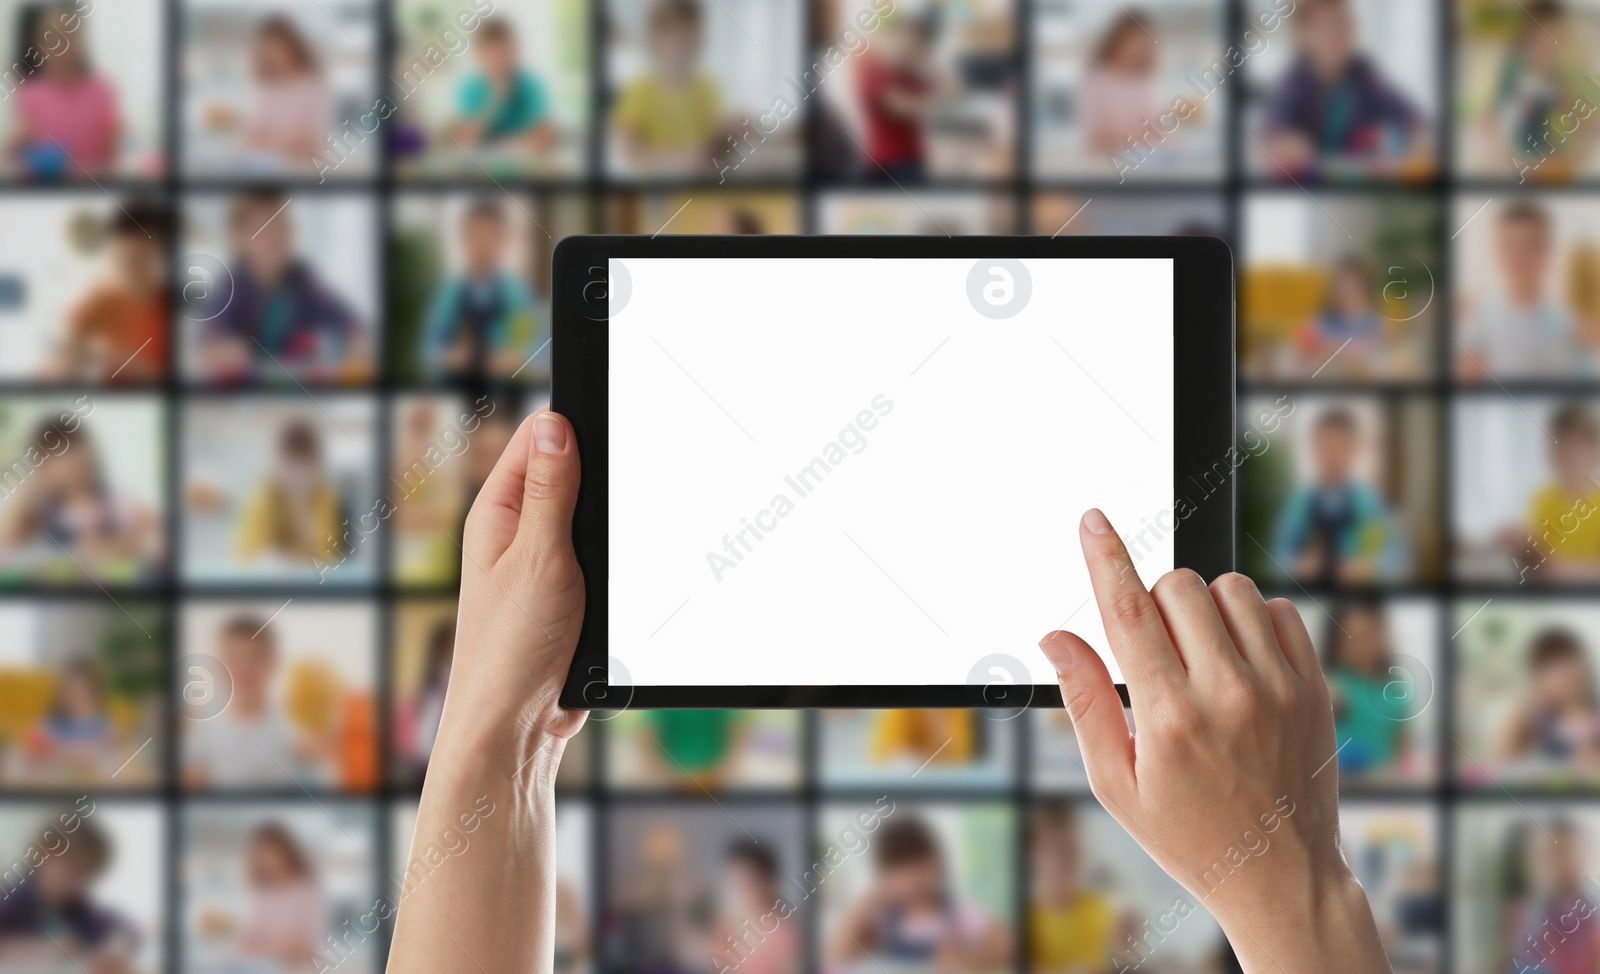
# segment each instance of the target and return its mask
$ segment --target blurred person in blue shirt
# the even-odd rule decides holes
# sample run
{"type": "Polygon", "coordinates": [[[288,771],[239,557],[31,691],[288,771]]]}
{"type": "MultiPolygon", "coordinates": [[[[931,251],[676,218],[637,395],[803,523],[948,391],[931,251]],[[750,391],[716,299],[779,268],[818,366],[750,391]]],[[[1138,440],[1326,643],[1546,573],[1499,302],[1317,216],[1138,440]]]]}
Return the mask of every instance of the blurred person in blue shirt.
{"type": "Polygon", "coordinates": [[[50,711],[28,735],[29,757],[41,777],[52,782],[98,782],[108,777],[107,763],[115,743],[116,729],[110,717],[106,688],[100,671],[90,659],[80,657],[67,661],[57,677],[54,698],[50,711]]]}
{"type": "Polygon", "coordinates": [[[201,341],[201,362],[206,378],[217,381],[245,382],[277,377],[281,368],[297,379],[320,381],[359,378],[359,371],[369,360],[364,327],[353,310],[295,250],[292,214],[286,210],[289,198],[274,190],[257,190],[243,194],[233,203],[229,216],[232,288],[219,289],[216,298],[223,306],[208,315],[201,341]]]}
{"type": "Polygon", "coordinates": [[[1375,307],[1371,297],[1371,280],[1367,261],[1360,256],[1348,255],[1338,260],[1331,271],[1324,304],[1302,334],[1302,350],[1307,368],[1312,371],[1323,369],[1338,375],[1370,375],[1377,371],[1384,352],[1385,336],[1384,320],[1375,307]]]}
{"type": "Polygon", "coordinates": [[[111,864],[113,848],[104,831],[87,817],[94,809],[83,810],[84,799],[76,807],[46,821],[34,832],[35,842],[17,861],[43,858],[13,886],[14,872],[7,872],[0,901],[0,970],[49,970],[64,955],[81,969],[91,969],[100,974],[119,974],[132,970],[130,962],[137,939],[129,922],[114,911],[95,902],[90,890],[111,864]]]}
{"type": "Polygon", "coordinates": [[[1412,700],[1389,665],[1392,655],[1388,622],[1382,603],[1375,599],[1352,599],[1334,608],[1324,634],[1323,668],[1335,714],[1336,737],[1343,745],[1337,757],[1340,775],[1354,777],[1392,777],[1411,760],[1410,720],[1413,716],[1412,700]]]}
{"type": "Polygon", "coordinates": [[[536,153],[546,152],[556,142],[556,131],[550,120],[549,100],[544,86],[532,72],[518,65],[517,43],[512,26],[505,20],[491,17],[478,28],[475,46],[478,69],[461,82],[457,95],[457,110],[460,117],[451,128],[451,136],[465,147],[521,148],[536,153]]]}
{"type": "Polygon", "coordinates": [[[424,323],[424,367],[434,377],[491,374],[507,377],[518,370],[539,347],[542,324],[539,308],[529,288],[520,277],[504,269],[510,239],[508,218],[498,202],[484,197],[471,203],[460,220],[458,233],[465,264],[462,272],[444,281],[433,298],[424,323]]]}
{"type": "Polygon", "coordinates": [[[1303,0],[1295,19],[1297,54],[1292,66],[1280,81],[1267,106],[1263,149],[1269,175],[1309,176],[1350,169],[1364,175],[1403,175],[1420,165],[1428,168],[1431,151],[1424,120],[1416,108],[1383,76],[1370,58],[1356,50],[1356,24],[1348,0],[1303,0]]]}
{"type": "Polygon", "coordinates": [[[1361,435],[1354,414],[1334,406],[1316,417],[1310,435],[1313,480],[1292,490],[1277,528],[1277,563],[1301,583],[1327,585],[1365,584],[1396,576],[1401,554],[1386,503],[1375,487],[1357,479],[1354,468],[1361,435]]]}

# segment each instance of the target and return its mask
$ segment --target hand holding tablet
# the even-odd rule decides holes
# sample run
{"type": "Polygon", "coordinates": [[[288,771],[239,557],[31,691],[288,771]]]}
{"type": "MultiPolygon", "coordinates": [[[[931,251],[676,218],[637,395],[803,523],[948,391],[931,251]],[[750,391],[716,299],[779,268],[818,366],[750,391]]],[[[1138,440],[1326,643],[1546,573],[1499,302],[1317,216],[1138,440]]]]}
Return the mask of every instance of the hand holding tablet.
{"type": "Polygon", "coordinates": [[[1193,895],[1179,898],[1161,923],[1180,922],[1203,907],[1220,923],[1245,971],[1389,971],[1389,963],[1365,894],[1344,859],[1339,846],[1337,744],[1329,691],[1303,620],[1288,599],[1265,601],[1250,578],[1229,572],[1208,585],[1195,573],[1183,568],[1163,575],[1150,590],[1131,570],[1131,552],[1101,511],[1089,510],[1080,521],[1078,539],[1116,660],[1126,676],[1138,738],[1134,738],[1104,660],[1083,639],[1069,632],[1051,632],[1039,645],[1058,675],[1092,790],[1103,806],[1165,871],[1193,895]]]}
{"type": "Polygon", "coordinates": [[[590,592],[584,631],[562,703],[571,706],[1009,706],[1060,703],[1050,671],[1031,649],[1039,632],[1074,623],[1103,652],[1083,565],[1058,554],[1045,539],[1071,537],[1079,511],[1098,505],[1129,526],[1137,573],[1150,581],[1180,563],[1211,577],[1232,567],[1232,274],[1226,246],[1208,238],[575,238],[563,241],[555,256],[554,408],[570,418],[585,460],[574,539],[590,592]]]}

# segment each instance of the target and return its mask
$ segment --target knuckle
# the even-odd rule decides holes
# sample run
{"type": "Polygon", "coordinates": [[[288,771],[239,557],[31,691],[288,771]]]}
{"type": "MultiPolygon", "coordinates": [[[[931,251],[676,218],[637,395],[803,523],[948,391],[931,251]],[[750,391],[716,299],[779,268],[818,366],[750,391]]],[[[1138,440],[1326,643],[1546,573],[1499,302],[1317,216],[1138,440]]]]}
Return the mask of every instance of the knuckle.
{"type": "Polygon", "coordinates": [[[1075,725],[1089,716],[1096,706],[1095,694],[1086,686],[1080,683],[1064,683],[1061,687],[1064,708],[1075,725]]]}
{"type": "Polygon", "coordinates": [[[1224,714],[1233,717],[1247,717],[1262,709],[1262,700],[1257,688],[1253,682],[1241,676],[1233,676],[1219,680],[1218,696],[1224,714]]]}
{"type": "Polygon", "coordinates": [[[1243,599],[1252,597],[1257,595],[1258,591],[1254,582],[1247,576],[1237,572],[1229,572],[1220,576],[1212,583],[1211,588],[1214,594],[1230,599],[1243,599]]]}
{"type": "Polygon", "coordinates": [[[565,498],[570,488],[564,477],[554,475],[548,471],[530,471],[524,478],[524,503],[543,504],[565,498]]]}
{"type": "Polygon", "coordinates": [[[1137,628],[1146,623],[1156,611],[1155,605],[1149,594],[1141,590],[1135,590],[1121,593],[1113,597],[1110,608],[1112,617],[1125,628],[1137,628]]]}
{"type": "Polygon", "coordinates": [[[1198,574],[1191,569],[1181,568],[1167,573],[1160,578],[1152,589],[1152,594],[1161,597],[1175,596],[1204,588],[1204,582],[1198,574]]]}
{"type": "Polygon", "coordinates": [[[1276,677],[1269,681],[1268,690],[1275,705],[1282,710],[1298,710],[1311,704],[1316,699],[1315,690],[1307,685],[1291,667],[1284,666],[1276,677]]]}

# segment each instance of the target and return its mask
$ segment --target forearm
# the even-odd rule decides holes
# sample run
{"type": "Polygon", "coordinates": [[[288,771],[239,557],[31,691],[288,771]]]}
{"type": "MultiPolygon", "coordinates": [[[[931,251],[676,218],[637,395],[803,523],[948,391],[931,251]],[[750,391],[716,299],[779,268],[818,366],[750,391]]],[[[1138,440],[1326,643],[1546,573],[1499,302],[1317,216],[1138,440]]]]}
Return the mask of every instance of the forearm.
{"type": "Polygon", "coordinates": [[[430,974],[442,970],[549,972],[553,962],[556,874],[553,782],[564,741],[538,732],[528,734],[505,726],[490,730],[442,728],[428,771],[415,828],[407,874],[398,878],[404,887],[388,967],[389,974],[430,974]]]}

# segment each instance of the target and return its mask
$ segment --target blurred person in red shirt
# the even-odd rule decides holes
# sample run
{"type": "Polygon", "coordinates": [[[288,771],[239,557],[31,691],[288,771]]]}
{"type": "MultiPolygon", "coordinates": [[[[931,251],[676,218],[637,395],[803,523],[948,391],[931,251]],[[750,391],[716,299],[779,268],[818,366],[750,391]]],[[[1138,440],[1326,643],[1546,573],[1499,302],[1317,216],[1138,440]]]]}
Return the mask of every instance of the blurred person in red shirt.
{"type": "Polygon", "coordinates": [[[905,16],[890,18],[878,47],[864,54],[859,75],[858,89],[866,130],[866,153],[878,171],[871,175],[895,182],[923,182],[927,175],[926,127],[947,83],[934,58],[934,26],[926,17],[905,16]]]}

